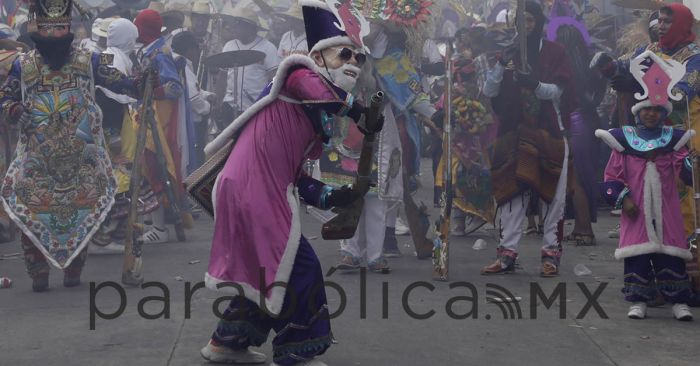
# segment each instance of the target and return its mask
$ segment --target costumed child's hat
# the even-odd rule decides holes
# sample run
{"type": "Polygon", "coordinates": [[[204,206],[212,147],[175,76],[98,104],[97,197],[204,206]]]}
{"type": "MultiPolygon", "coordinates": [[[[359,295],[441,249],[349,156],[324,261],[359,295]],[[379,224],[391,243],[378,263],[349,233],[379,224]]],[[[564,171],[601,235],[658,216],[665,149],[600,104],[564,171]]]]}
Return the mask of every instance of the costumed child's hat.
{"type": "Polygon", "coordinates": [[[672,101],[679,101],[683,98],[682,94],[673,90],[675,86],[686,75],[686,65],[672,59],[664,59],[650,51],[646,51],[630,61],[630,72],[641,86],[645,94],[635,93],[635,97],[639,102],[632,107],[632,113],[635,115],[644,108],[653,107],[660,107],[665,109],[669,115],[673,110],[672,101]]]}
{"type": "Polygon", "coordinates": [[[369,23],[365,18],[352,4],[351,0],[328,0],[324,1],[314,0],[300,0],[306,31],[308,48],[310,52],[319,51],[331,47],[343,45],[354,45],[368,53],[368,48],[364,45],[363,38],[369,34],[370,30],[369,23]]]}

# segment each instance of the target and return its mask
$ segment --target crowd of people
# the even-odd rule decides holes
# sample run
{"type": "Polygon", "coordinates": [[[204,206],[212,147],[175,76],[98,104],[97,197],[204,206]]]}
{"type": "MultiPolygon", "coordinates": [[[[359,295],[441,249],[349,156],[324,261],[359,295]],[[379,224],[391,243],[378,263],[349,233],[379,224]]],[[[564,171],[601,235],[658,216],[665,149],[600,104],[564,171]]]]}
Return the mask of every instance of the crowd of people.
{"type": "Polygon", "coordinates": [[[660,4],[658,9],[636,13],[644,24],[618,25],[618,18],[601,13],[598,2],[585,0],[525,1],[521,19],[511,1],[391,1],[302,0],[298,1],[208,0],[138,3],[113,1],[117,5],[84,9],[72,0],[34,0],[27,4],[4,5],[5,24],[0,25],[0,106],[1,242],[20,241],[34,292],[47,291],[50,265],[63,270],[65,287],[79,286],[87,255],[124,254],[134,191],[139,198],[135,208],[145,224],[137,242],[149,245],[173,240],[168,225],[187,230],[208,210],[215,222],[206,286],[216,290],[238,290],[201,355],[211,362],[264,363],[267,357],[248,348],[261,345],[273,329],[274,365],[324,365],[317,359],[332,343],[321,265],[300,227],[300,201],[321,215],[332,208],[352,209],[363,198],[356,230],[340,241],[337,268],[351,273],[365,266],[373,273],[391,274],[390,258],[402,255],[396,236],[411,233],[418,257],[429,257],[433,249],[424,245],[430,224],[412,197],[419,188],[421,158],[432,159],[435,208],[453,202],[451,236],[464,236],[486,224],[496,225],[500,233],[495,260],[481,268],[481,275],[515,273],[522,235],[541,235],[541,277],[558,277],[565,244],[596,245],[594,226],[601,207],[620,215],[620,226],[609,235],[620,239],[614,257],[624,261],[624,296],[631,303],[629,318],[643,319],[650,304],[670,302],[675,319],[692,320],[689,305],[698,304],[700,280],[695,239],[698,225],[693,174],[699,141],[693,129],[700,120],[700,51],[692,28],[698,15],[680,3],[660,4]],[[183,183],[195,172],[211,176],[209,204],[190,197],[183,183]],[[370,177],[374,184],[365,190],[356,184],[359,170],[368,163],[364,149],[374,140],[370,177]],[[376,120],[368,105],[380,89],[385,101],[376,120]],[[136,188],[131,181],[136,160],[145,179],[136,188]],[[573,231],[564,233],[564,220],[574,220],[573,231]],[[144,122],[152,126],[143,137],[137,132],[144,122]],[[140,138],[146,139],[144,154],[136,153],[140,138]],[[224,156],[220,164],[210,164],[212,156],[224,156]],[[276,282],[287,282],[287,288],[269,288],[276,282]]]}

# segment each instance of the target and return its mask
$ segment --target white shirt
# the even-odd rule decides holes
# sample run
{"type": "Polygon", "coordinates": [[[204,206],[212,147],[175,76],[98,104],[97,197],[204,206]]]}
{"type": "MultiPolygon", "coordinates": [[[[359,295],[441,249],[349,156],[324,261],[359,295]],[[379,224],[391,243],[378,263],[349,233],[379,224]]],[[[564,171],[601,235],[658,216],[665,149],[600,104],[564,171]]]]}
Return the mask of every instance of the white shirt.
{"type": "Polygon", "coordinates": [[[277,48],[270,42],[258,36],[251,44],[243,44],[237,40],[233,40],[226,43],[222,52],[241,50],[254,50],[263,52],[266,56],[260,63],[238,68],[238,75],[237,86],[234,75],[234,69],[230,69],[228,72],[227,91],[223,101],[232,105],[236,109],[244,110],[250,107],[257,99],[260,94],[270,81],[269,75],[279,66],[280,60],[277,54],[277,48]],[[234,100],[234,87],[238,92],[238,96],[234,100]]]}
{"type": "MultiPolygon", "coordinates": [[[[439,51],[439,45],[437,41],[432,39],[426,39],[423,46],[422,55],[423,60],[430,64],[434,64],[439,63],[445,61],[439,51]]],[[[435,81],[439,79],[439,77],[430,75],[423,75],[421,82],[422,83],[423,91],[430,94],[431,87],[435,81]]]]}
{"type": "Polygon", "coordinates": [[[442,55],[440,54],[438,42],[432,39],[427,39],[424,43],[422,57],[427,60],[429,64],[439,63],[444,61],[442,55]]]}
{"type": "Polygon", "coordinates": [[[292,54],[301,54],[308,55],[308,47],[305,32],[298,36],[295,36],[293,31],[289,31],[283,35],[278,48],[278,57],[283,58],[288,56],[292,54]]]}

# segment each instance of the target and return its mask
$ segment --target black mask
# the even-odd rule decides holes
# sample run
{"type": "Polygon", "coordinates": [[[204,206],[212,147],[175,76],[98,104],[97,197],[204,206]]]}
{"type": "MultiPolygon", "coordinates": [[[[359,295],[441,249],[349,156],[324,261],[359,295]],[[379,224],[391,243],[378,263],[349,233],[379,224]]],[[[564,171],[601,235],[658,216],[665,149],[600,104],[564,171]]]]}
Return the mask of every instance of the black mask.
{"type": "Polygon", "coordinates": [[[44,62],[48,64],[51,70],[57,71],[68,62],[71,54],[71,48],[74,38],[74,34],[70,33],[60,37],[46,37],[42,36],[38,33],[32,33],[30,37],[34,42],[44,62]]]}

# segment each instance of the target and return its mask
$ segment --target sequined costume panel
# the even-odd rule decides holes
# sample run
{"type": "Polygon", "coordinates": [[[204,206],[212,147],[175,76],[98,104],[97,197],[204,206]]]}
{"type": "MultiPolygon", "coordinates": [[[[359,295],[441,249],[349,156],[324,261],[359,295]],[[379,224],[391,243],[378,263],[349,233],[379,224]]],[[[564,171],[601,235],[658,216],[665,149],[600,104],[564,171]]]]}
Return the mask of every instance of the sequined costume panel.
{"type": "MultiPolygon", "coordinates": [[[[94,99],[94,55],[89,52],[74,50],[69,62],[56,72],[43,63],[38,53],[32,52],[21,56],[13,68],[5,86],[17,84],[16,80],[20,81],[27,112],[19,122],[20,134],[16,156],[9,168],[3,182],[1,194],[5,208],[15,222],[52,264],[60,268],[67,268],[86,245],[109,211],[114,201],[116,185],[111,163],[106,150],[101,124],[102,114],[94,99]]],[[[126,79],[115,75],[110,82],[122,82],[127,89],[131,85],[126,79]]],[[[9,101],[3,97],[3,105],[9,101]]],[[[13,89],[10,94],[16,94],[13,89]]]]}

